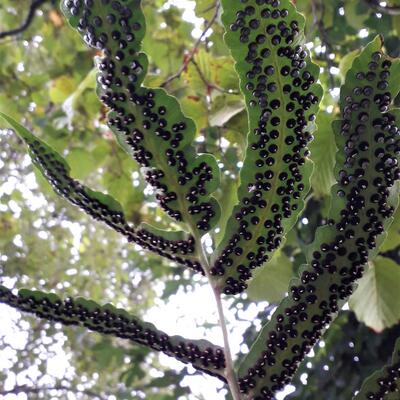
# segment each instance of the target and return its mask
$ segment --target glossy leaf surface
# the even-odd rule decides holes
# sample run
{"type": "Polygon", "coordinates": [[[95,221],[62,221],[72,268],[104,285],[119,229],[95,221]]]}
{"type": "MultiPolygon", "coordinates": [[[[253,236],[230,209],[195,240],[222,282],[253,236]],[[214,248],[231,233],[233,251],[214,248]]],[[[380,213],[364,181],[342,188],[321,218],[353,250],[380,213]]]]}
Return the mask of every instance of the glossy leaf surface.
{"type": "Polygon", "coordinates": [[[214,267],[211,271],[226,294],[237,294],[247,287],[246,281],[252,276],[252,270],[266,262],[280,245],[287,231],[292,228],[304,206],[304,198],[310,188],[310,179],[313,168],[307,147],[315,128],[314,121],[323,90],[317,83],[319,68],[312,63],[303,38],[304,19],[289,0],[270,2],[236,2],[222,1],[224,12],[222,18],[226,31],[225,40],[236,62],[236,67],[240,80],[240,88],[245,97],[248,114],[249,127],[246,156],[240,174],[240,186],[238,190],[238,202],[227,224],[225,236],[216,253],[214,267]]]}
{"type": "Polygon", "coordinates": [[[144,322],[130,314],[126,310],[117,308],[110,304],[100,305],[93,301],[79,297],[75,299],[69,298],[62,300],[55,294],[23,289],[19,290],[18,294],[14,294],[4,286],[0,286],[0,302],[5,303],[24,312],[34,313],[38,317],[59,322],[65,325],[77,325],[86,327],[94,331],[126,339],[162,352],[185,363],[190,363],[196,368],[224,380],[223,375],[225,362],[222,349],[205,340],[190,341],[180,336],[170,336],[156,328],[153,324],[144,322]]]}
{"type": "Polygon", "coordinates": [[[8,122],[28,146],[32,160],[57,193],[73,204],[81,208],[95,219],[105,223],[110,227],[125,236],[130,242],[134,242],[149,250],[188,266],[202,272],[201,266],[195,258],[194,239],[183,232],[166,232],[143,224],[137,227],[127,222],[121,205],[111,196],[94,191],[76,180],[70,177],[70,168],[67,162],[47,144],[40,140],[10,117],[0,112],[0,116],[8,122]]]}
{"type": "Polygon", "coordinates": [[[266,324],[240,368],[242,390],[258,398],[272,399],[275,393],[287,384],[308,352],[321,336],[324,329],[354,290],[354,283],[363,275],[365,265],[375,254],[389,225],[398,202],[398,194],[396,182],[400,177],[398,165],[399,149],[399,110],[389,110],[390,103],[400,90],[400,60],[393,61],[383,54],[381,37],[374,39],[356,59],[346,77],[346,82],[341,91],[341,119],[333,124],[338,149],[335,174],[338,183],[332,188],[332,202],[327,225],[319,228],[314,242],[310,247],[307,264],[300,270],[300,278],[292,281],[289,290],[289,294],[274,313],[270,322],[266,324]]]}
{"type": "Polygon", "coordinates": [[[366,400],[371,399],[394,400],[398,399],[400,390],[399,382],[400,376],[400,339],[397,340],[391,363],[367,378],[358,394],[352,400],[366,400]]]}
{"type": "Polygon", "coordinates": [[[145,179],[155,189],[158,202],[172,219],[188,223],[190,231],[206,232],[218,221],[220,213],[218,204],[211,194],[219,186],[219,171],[215,158],[209,154],[197,155],[193,143],[197,127],[192,120],[184,116],[177,100],[162,89],[150,89],[141,85],[147,73],[148,63],[147,55],[140,52],[142,40],[145,34],[145,22],[140,0],[132,0],[121,3],[96,0],[87,2],[76,2],[69,0],[63,0],[62,9],[72,27],[78,30],[87,45],[102,51],[102,56],[97,60],[98,76],[97,92],[100,99],[111,111],[108,115],[108,123],[121,145],[141,166],[145,179]]]}

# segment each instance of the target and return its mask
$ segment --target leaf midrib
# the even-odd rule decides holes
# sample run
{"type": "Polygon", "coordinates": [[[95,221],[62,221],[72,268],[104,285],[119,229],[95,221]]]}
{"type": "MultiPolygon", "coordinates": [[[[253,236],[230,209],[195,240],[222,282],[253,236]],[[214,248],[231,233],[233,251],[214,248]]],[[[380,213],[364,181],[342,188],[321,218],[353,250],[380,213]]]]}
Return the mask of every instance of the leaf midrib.
{"type": "MultiPolygon", "coordinates": [[[[169,183],[169,187],[177,194],[177,201],[179,210],[182,215],[182,221],[178,221],[178,223],[184,223],[189,226],[189,230],[192,234],[197,230],[196,223],[188,212],[186,205],[186,199],[183,198],[184,194],[180,193],[183,186],[181,186],[177,183],[175,179],[169,179],[169,175],[165,173],[165,180],[169,183]]],[[[157,149],[157,143],[155,143],[152,136],[148,135],[145,140],[150,146],[154,151],[152,151],[153,156],[156,161],[155,163],[160,170],[167,171],[172,169],[165,161],[164,157],[161,156],[159,149],[157,149]]],[[[173,171],[175,175],[178,172],[173,171]]],[[[198,260],[197,256],[195,260],[198,260]]]]}
{"type": "MultiPolygon", "coordinates": [[[[276,185],[279,171],[283,171],[283,169],[279,168],[283,163],[282,157],[280,157],[279,161],[275,163],[273,167],[271,167],[274,173],[273,179],[269,181],[273,190],[273,195],[264,199],[267,201],[267,207],[259,214],[260,220],[259,224],[255,226],[252,232],[253,236],[251,240],[246,242],[242,245],[243,251],[242,255],[235,257],[236,262],[235,265],[239,265],[247,255],[250,250],[255,248],[256,241],[264,227],[264,223],[267,217],[271,212],[271,206],[275,203],[271,200],[277,196],[276,189],[276,185]]],[[[286,105],[286,99],[283,93],[283,85],[281,76],[279,72],[279,61],[277,57],[277,52],[273,51],[271,55],[273,58],[273,62],[277,77],[277,83],[281,96],[282,103],[280,109],[283,110],[286,105]]],[[[283,111],[282,114],[280,129],[280,136],[278,142],[279,143],[278,148],[282,148],[285,135],[284,134],[284,126],[286,126],[287,118],[283,111]]],[[[251,135],[251,127],[249,132],[251,135]]],[[[269,44],[273,47],[272,43],[269,44]]],[[[271,254],[271,251],[267,252],[271,254]]]]}

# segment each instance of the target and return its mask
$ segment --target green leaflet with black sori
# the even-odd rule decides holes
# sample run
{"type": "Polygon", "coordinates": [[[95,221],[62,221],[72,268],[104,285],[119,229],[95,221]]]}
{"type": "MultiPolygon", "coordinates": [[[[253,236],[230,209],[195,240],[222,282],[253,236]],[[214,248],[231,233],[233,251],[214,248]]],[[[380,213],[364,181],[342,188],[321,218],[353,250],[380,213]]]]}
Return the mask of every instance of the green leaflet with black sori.
{"type": "Polygon", "coordinates": [[[24,289],[19,290],[16,294],[8,288],[0,285],[0,303],[4,303],[24,312],[34,313],[38,317],[62,323],[64,325],[70,325],[83,326],[97,332],[114,336],[131,341],[164,353],[185,363],[191,363],[195,368],[224,380],[225,361],[223,349],[205,340],[189,340],[179,336],[170,336],[156,328],[153,324],[145,322],[123,309],[116,308],[112,304],[100,305],[93,301],[81,297],[75,298],[68,298],[63,300],[53,293],[49,293],[24,289]]]}
{"type": "Polygon", "coordinates": [[[258,2],[222,0],[223,10],[222,20],[226,29],[225,41],[232,53],[240,80],[240,88],[245,97],[248,114],[249,128],[246,156],[240,174],[240,186],[238,190],[238,203],[226,225],[227,229],[214,258],[214,265],[211,271],[226,294],[235,294],[245,290],[247,280],[251,278],[253,269],[267,261],[280,246],[285,235],[294,225],[304,206],[304,199],[310,188],[310,179],[313,167],[306,144],[313,138],[312,133],[315,129],[314,121],[322,95],[322,88],[317,82],[320,68],[312,63],[308,51],[304,45],[304,19],[289,0],[258,2]]]}
{"type": "Polygon", "coordinates": [[[355,60],[347,75],[340,97],[341,119],[332,124],[338,149],[335,172],[337,183],[332,189],[332,202],[327,225],[319,228],[308,255],[308,263],[300,269],[300,278],[293,279],[288,290],[289,296],[284,299],[262,330],[240,367],[239,375],[241,390],[257,399],[273,399],[275,393],[288,384],[305,356],[320,338],[324,330],[354,290],[355,283],[363,274],[366,263],[374,257],[392,220],[399,199],[400,109],[390,109],[391,103],[400,90],[400,60],[392,60],[382,52],[382,39],[378,37],[369,44],[355,60]]]}
{"type": "Polygon", "coordinates": [[[400,386],[399,382],[400,378],[400,337],[396,342],[391,362],[380,370],[375,372],[365,380],[358,394],[352,400],[398,400],[400,396],[400,386]]]}
{"type": "Polygon", "coordinates": [[[63,157],[44,142],[38,138],[10,117],[0,112],[0,117],[4,118],[28,146],[30,156],[34,165],[39,169],[44,177],[58,194],[66,199],[71,203],[79,207],[95,219],[105,223],[110,227],[127,238],[128,242],[134,242],[151,251],[198,271],[204,272],[196,256],[193,237],[182,231],[170,232],[161,230],[144,223],[136,227],[127,221],[121,205],[111,196],[91,189],[70,176],[70,167],[63,157]]]}
{"type": "Polygon", "coordinates": [[[99,71],[97,78],[97,92],[100,99],[111,111],[108,115],[108,123],[123,148],[141,165],[144,176],[148,183],[154,187],[159,204],[171,218],[187,224],[191,232],[197,236],[209,231],[219,220],[220,207],[211,195],[219,185],[219,169],[214,156],[207,154],[197,155],[193,143],[197,127],[192,120],[183,115],[178,101],[161,89],[149,89],[142,85],[148,66],[147,56],[139,51],[146,27],[140,0],[113,1],[97,0],[82,1],[62,0],[62,9],[72,27],[78,30],[85,42],[91,47],[102,50],[103,56],[99,57],[96,64],[99,71]]]}

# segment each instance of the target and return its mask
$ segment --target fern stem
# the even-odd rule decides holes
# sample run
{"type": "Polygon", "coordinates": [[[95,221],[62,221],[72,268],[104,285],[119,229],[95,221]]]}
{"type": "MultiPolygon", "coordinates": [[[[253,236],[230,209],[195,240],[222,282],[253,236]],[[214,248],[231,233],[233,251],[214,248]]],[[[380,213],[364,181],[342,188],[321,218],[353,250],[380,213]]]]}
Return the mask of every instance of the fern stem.
{"type": "Polygon", "coordinates": [[[232,354],[230,348],[228,331],[221,296],[221,292],[219,288],[213,284],[212,278],[209,272],[210,266],[208,259],[201,242],[201,236],[195,233],[196,245],[200,260],[212,289],[216,303],[219,321],[223,337],[225,361],[226,365],[225,377],[227,380],[228,384],[233,400],[241,400],[241,396],[236,375],[233,364],[232,354]]]}
{"type": "Polygon", "coordinates": [[[218,313],[220,326],[222,331],[224,344],[224,350],[226,362],[226,376],[231,393],[234,400],[241,400],[240,392],[235,371],[234,370],[232,356],[229,343],[229,339],[225,317],[222,303],[221,298],[221,293],[219,288],[213,286],[212,288],[216,302],[218,313]]]}

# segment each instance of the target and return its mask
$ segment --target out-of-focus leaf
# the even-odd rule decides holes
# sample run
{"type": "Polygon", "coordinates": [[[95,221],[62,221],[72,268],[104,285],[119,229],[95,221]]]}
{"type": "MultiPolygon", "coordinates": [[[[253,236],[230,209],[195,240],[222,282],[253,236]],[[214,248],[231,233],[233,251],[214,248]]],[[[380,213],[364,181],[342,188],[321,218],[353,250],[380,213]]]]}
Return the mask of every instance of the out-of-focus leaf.
{"type": "Polygon", "coordinates": [[[212,16],[215,11],[215,1],[213,0],[198,0],[200,1],[196,1],[196,5],[195,10],[197,16],[200,17],[208,19],[212,17],[212,16]]]}
{"type": "Polygon", "coordinates": [[[339,68],[342,85],[345,81],[345,78],[348,71],[350,69],[355,58],[360,52],[360,51],[361,50],[357,49],[355,50],[350,52],[344,56],[341,60],[339,64],[339,68]]]}
{"type": "Polygon", "coordinates": [[[201,129],[205,128],[208,124],[208,114],[207,105],[204,101],[202,97],[189,95],[181,99],[181,104],[183,112],[189,117],[195,121],[198,128],[201,129]]]}
{"type": "Polygon", "coordinates": [[[72,122],[75,115],[77,105],[82,96],[86,89],[94,89],[96,84],[96,70],[94,67],[78,86],[74,92],[67,98],[65,100],[62,107],[68,118],[68,125],[72,128],[72,122]]]}
{"type": "Polygon", "coordinates": [[[72,93],[75,87],[75,82],[73,78],[67,75],[63,75],[58,78],[52,82],[51,81],[49,92],[50,100],[57,104],[61,103],[66,100],[68,96],[72,93]]]}
{"type": "Polygon", "coordinates": [[[69,164],[71,168],[71,175],[75,176],[78,179],[83,179],[93,171],[93,167],[95,163],[92,153],[82,148],[75,148],[70,151],[66,157],[66,159],[69,164]]]}
{"type": "Polygon", "coordinates": [[[356,29],[362,29],[366,20],[367,20],[369,16],[368,12],[369,10],[368,5],[358,0],[348,0],[344,2],[344,13],[347,21],[349,25],[356,29]]]}
{"type": "Polygon", "coordinates": [[[213,126],[217,126],[221,127],[225,125],[225,123],[229,121],[233,117],[241,112],[245,109],[245,106],[243,102],[239,102],[235,103],[232,103],[226,104],[210,117],[210,125],[213,126]]]}
{"type": "Polygon", "coordinates": [[[390,259],[385,257],[378,256],[374,261],[369,263],[368,270],[358,284],[358,288],[352,296],[349,301],[350,308],[356,313],[358,319],[374,330],[379,332],[400,322],[400,298],[399,294],[400,280],[400,266],[390,259]]]}

